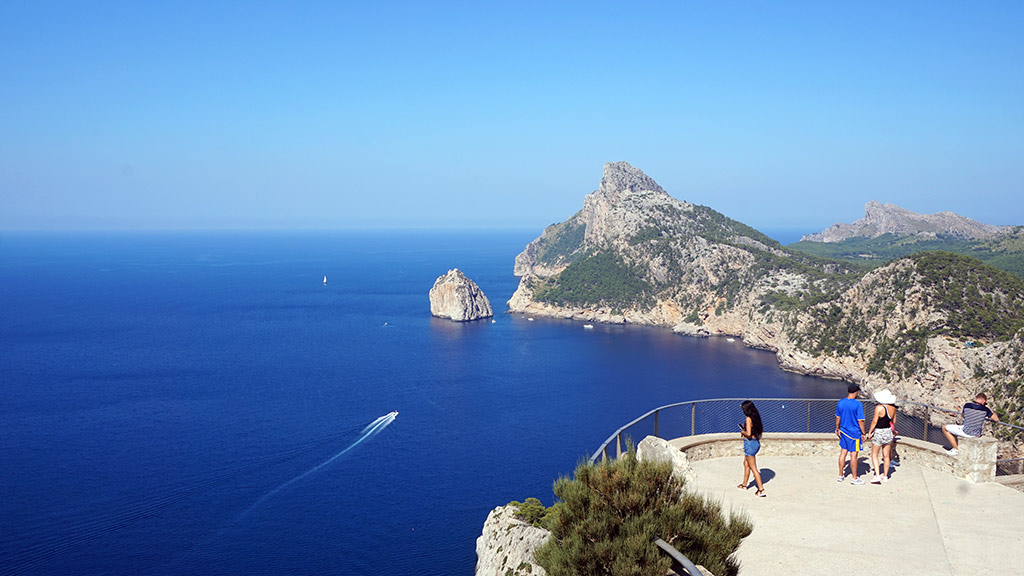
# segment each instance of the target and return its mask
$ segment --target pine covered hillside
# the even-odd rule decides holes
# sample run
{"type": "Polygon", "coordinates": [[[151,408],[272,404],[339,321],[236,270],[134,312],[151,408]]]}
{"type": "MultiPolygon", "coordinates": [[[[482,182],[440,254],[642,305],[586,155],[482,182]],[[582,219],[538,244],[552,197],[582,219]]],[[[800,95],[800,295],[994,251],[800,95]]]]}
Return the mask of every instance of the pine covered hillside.
{"type": "Polygon", "coordinates": [[[821,257],[855,262],[870,267],[876,267],[896,259],[922,252],[940,250],[972,257],[1024,279],[1024,226],[993,226],[980,223],[949,212],[932,215],[920,215],[891,205],[869,202],[865,209],[865,218],[852,224],[837,224],[820,233],[807,235],[799,242],[788,245],[790,249],[821,257]]]}
{"type": "Polygon", "coordinates": [[[669,327],[684,335],[737,335],[749,346],[775,351],[783,369],[859,382],[868,390],[887,386],[906,399],[954,407],[979,390],[993,391],[1014,414],[1024,403],[1019,349],[1024,318],[1024,281],[969,257],[946,252],[923,252],[872,269],[853,262],[818,257],[782,246],[750,227],[708,208],[673,198],[644,173],[624,162],[606,164],[600,188],[585,197],[583,208],[566,221],[549,227],[516,258],[515,273],[522,281],[509,303],[510,311],[590,321],[648,324],[669,327]]]}

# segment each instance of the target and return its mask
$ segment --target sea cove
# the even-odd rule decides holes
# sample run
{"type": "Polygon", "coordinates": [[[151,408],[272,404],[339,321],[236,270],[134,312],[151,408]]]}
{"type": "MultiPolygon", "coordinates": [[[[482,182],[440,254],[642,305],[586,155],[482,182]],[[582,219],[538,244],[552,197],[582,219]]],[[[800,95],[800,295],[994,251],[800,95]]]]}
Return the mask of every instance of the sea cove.
{"type": "Polygon", "coordinates": [[[203,233],[175,234],[3,234],[0,238],[0,385],[3,389],[3,499],[0,505],[0,574],[252,574],[471,574],[475,563],[474,542],[491,508],[535,495],[550,505],[552,480],[568,473],[617,427],[657,405],[696,398],[761,396],[838,398],[845,384],[781,372],[773,355],[721,339],[685,338],[659,328],[599,324],[587,331],[577,322],[502,314],[518,282],[512,274],[513,258],[536,234],[535,230],[501,232],[203,233]],[[495,322],[456,323],[430,317],[427,293],[437,276],[456,266],[477,282],[495,307],[495,322]],[[364,439],[365,427],[395,409],[401,414],[364,439]]]}

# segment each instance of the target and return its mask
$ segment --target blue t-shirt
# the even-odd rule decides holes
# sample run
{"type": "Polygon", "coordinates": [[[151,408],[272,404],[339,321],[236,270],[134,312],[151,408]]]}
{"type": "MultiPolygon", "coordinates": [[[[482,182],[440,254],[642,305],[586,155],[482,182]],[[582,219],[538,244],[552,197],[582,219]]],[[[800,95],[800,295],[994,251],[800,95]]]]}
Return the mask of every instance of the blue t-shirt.
{"type": "Polygon", "coordinates": [[[861,428],[857,421],[865,419],[863,405],[858,400],[850,398],[844,398],[837,403],[835,415],[840,418],[840,430],[854,438],[860,438],[861,432],[861,428]]]}

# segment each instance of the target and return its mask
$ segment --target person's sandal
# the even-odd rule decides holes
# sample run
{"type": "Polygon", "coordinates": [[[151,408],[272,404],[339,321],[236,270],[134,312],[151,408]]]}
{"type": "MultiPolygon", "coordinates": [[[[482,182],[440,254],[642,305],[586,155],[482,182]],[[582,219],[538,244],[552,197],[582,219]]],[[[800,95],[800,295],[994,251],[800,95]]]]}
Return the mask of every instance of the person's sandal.
{"type": "Polygon", "coordinates": [[[755,496],[762,497],[766,497],[765,491],[762,489],[755,491],[755,496]]]}
{"type": "Polygon", "coordinates": [[[740,484],[741,485],[737,485],[737,488],[744,490],[748,489],[748,485],[740,484]]]}

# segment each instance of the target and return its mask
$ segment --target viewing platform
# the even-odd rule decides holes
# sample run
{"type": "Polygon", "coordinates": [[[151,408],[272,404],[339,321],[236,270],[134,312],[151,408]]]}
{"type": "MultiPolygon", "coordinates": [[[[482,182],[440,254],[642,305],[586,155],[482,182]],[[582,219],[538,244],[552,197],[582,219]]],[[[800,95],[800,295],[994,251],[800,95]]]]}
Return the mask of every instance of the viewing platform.
{"type": "MultiPolygon", "coordinates": [[[[881,485],[870,484],[870,449],[860,452],[859,471],[865,485],[852,485],[849,472],[842,483],[838,483],[838,442],[826,438],[834,449],[823,455],[812,449],[808,456],[772,456],[771,444],[786,443],[786,453],[808,446],[806,434],[789,441],[765,436],[757,460],[767,497],[756,497],[753,489],[741,490],[736,487],[743,477],[741,447],[732,434],[729,444],[736,447],[736,456],[717,454],[705,459],[690,459],[696,482],[690,487],[721,501],[726,509],[746,511],[753,523],[753,533],[743,541],[737,553],[743,574],[811,574],[822,575],[885,572],[903,575],[1020,575],[1024,536],[1020,528],[1024,514],[1024,493],[997,482],[973,482],[920,463],[920,459],[904,456],[900,466],[892,468],[890,481],[881,485]]],[[[672,440],[672,445],[691,445],[701,437],[672,440]]],[[[910,449],[900,449],[909,456],[910,449]]]]}
{"type": "MultiPolygon", "coordinates": [[[[690,468],[688,487],[722,502],[725,509],[746,512],[755,528],[737,550],[741,574],[807,574],[822,575],[885,572],[903,575],[1003,575],[1024,573],[1021,564],[1024,552],[1024,475],[1011,471],[1019,467],[1019,458],[999,460],[997,440],[990,435],[960,439],[960,453],[951,457],[942,446],[941,426],[957,416],[949,410],[905,402],[899,403],[898,466],[892,467],[887,483],[871,484],[870,440],[863,444],[857,466],[864,485],[853,485],[848,464],[843,482],[837,482],[839,448],[834,429],[835,400],[755,399],[766,428],[757,459],[767,497],[756,497],[755,488],[737,489],[743,477],[742,445],[737,424],[741,421],[740,398],[684,402],[657,408],[617,430],[592,457],[591,461],[620,455],[625,446],[651,436],[670,439],[663,455],[682,450],[690,468]]],[[[1024,428],[1000,424],[998,434],[1019,434],[1024,428]]],[[[866,414],[870,414],[875,404],[863,399],[866,414]]]]}

